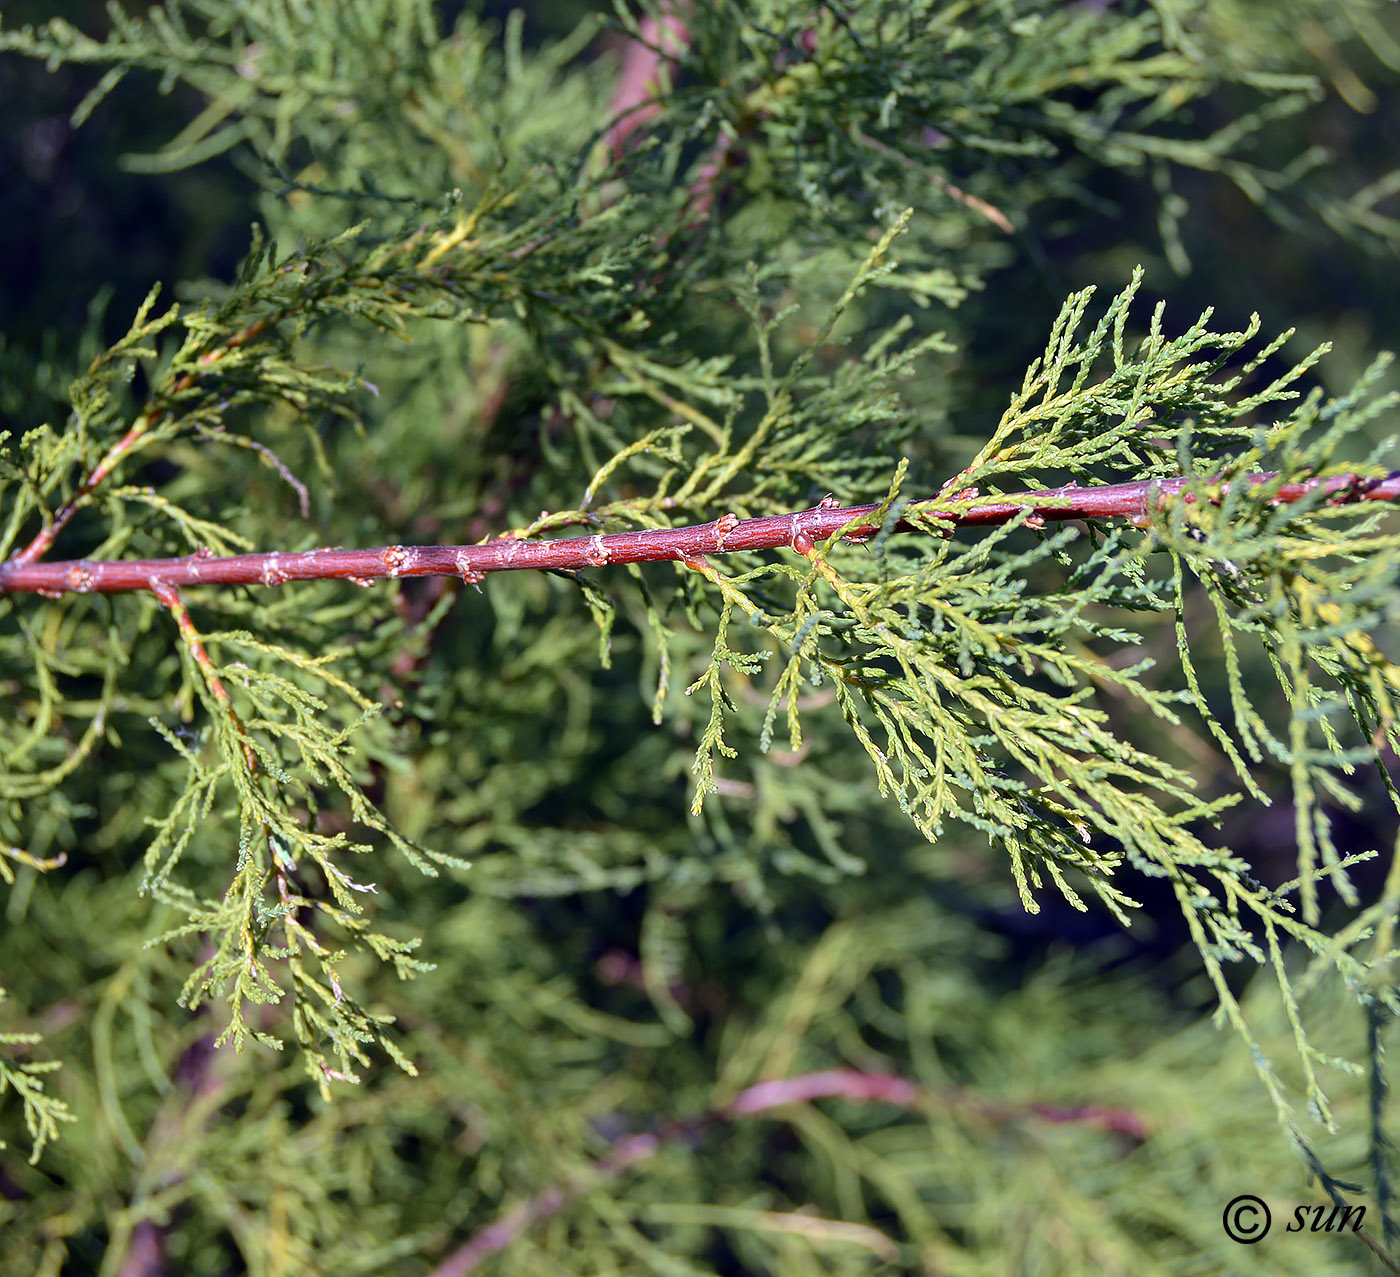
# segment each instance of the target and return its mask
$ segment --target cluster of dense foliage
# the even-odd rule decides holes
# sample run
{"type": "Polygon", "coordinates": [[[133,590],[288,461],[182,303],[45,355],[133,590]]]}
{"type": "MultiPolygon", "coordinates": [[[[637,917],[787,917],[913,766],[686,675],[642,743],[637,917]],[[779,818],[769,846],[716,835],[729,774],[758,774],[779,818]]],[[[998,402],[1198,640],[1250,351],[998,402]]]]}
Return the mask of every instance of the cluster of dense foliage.
{"type": "Polygon", "coordinates": [[[172,0],[159,10],[0,28],[0,49],[82,81],[73,122],[94,121],[133,85],[189,110],[127,168],[146,174],[243,173],[259,223],[236,275],[151,292],[114,333],[100,313],[64,355],[21,340],[0,353],[0,877],[8,884],[0,948],[0,1134],[33,1153],[0,1162],[0,1229],[17,1265],[40,1272],[739,1272],[1173,1271],[1232,1262],[1219,1210],[1233,1196],[1369,1206],[1362,1231],[1272,1239],[1278,1272],[1355,1271],[1393,1260],[1383,1058],[1395,997],[1397,665],[1390,660],[1400,578],[1393,372],[1379,356],[1332,393],[1313,386],[1324,352],[1142,302],[1156,274],[1189,270],[1189,190],[1233,185],[1285,228],[1310,227],[1394,260],[1393,174],[1360,186],[1292,131],[1331,89],[1362,113],[1400,65],[1387,2],[949,0],[616,6],[553,41],[426,1],[172,0]],[[1152,244],[1126,222],[1103,280],[1032,323],[1013,281],[1112,200],[1152,220],[1152,244]],[[1031,325],[1037,353],[1013,374],[987,348],[1031,325]],[[1246,829],[1281,809],[1268,855],[1246,829]]]}

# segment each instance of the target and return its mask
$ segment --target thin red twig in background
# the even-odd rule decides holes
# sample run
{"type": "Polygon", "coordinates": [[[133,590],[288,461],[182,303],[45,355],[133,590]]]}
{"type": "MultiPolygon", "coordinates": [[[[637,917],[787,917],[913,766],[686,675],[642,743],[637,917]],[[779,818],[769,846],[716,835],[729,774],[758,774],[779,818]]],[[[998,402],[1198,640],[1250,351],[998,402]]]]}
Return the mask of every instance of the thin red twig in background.
{"type": "Polygon", "coordinates": [[[1138,1140],[1148,1138],[1145,1126],[1136,1113],[1093,1106],[1064,1107],[1040,1104],[1016,1104],[986,1101],[964,1091],[941,1093],[927,1090],[900,1076],[849,1069],[837,1069],[789,1078],[768,1080],[748,1087],[727,1104],[685,1121],[672,1122],[655,1131],[625,1137],[612,1144],[611,1150],[591,1166],[588,1176],[548,1188],[515,1206],[477,1232],[432,1272],[431,1277],[467,1277],[482,1261],[504,1249],[526,1229],[550,1217],[593,1186],[660,1152],[667,1144],[698,1136],[709,1128],[741,1118],[761,1115],[784,1106],[829,1097],[855,1102],[877,1102],[908,1109],[953,1103],[972,1107],[989,1120],[1004,1121],[1026,1113],[1050,1122],[1081,1122],[1138,1140]]]}
{"type": "MultiPolygon", "coordinates": [[[[382,579],[455,576],[475,585],[491,572],[528,569],[573,572],[610,565],[660,561],[689,561],[713,554],[797,547],[802,537],[817,542],[839,533],[852,540],[865,540],[879,532],[877,504],[843,507],[826,503],[804,511],[746,519],[730,513],[704,524],[538,541],[508,536],[472,546],[391,546],[357,550],[327,548],[291,553],[275,551],[216,557],[206,551],[172,559],[33,563],[17,558],[0,564],[0,593],[36,593],[55,598],[67,593],[115,593],[173,587],[248,585],[278,586],[293,581],[341,579],[363,584],[382,579]]],[[[971,494],[909,503],[897,528],[927,532],[931,518],[948,527],[1002,525],[1027,512],[1030,526],[1084,519],[1143,518],[1175,497],[1194,502],[1197,479],[1175,478],[1082,488],[1076,486],[1009,494],[980,503],[971,494]]],[[[1321,488],[1333,504],[1400,499],[1400,470],[1381,477],[1346,475],[1281,485],[1269,495],[1275,504],[1293,503],[1321,488]]],[[[1253,474],[1234,481],[1254,487],[1272,481],[1275,475],[1253,474]]]]}
{"type": "Polygon", "coordinates": [[[615,119],[605,136],[614,155],[620,157],[628,137],[660,111],[660,73],[663,52],[670,63],[689,45],[689,32],[682,18],[666,12],[660,24],[648,15],[640,24],[640,40],[629,40],[626,44],[609,112],[615,119]]]}
{"type": "MultiPolygon", "coordinates": [[[[171,1213],[160,1200],[196,1170],[198,1160],[192,1149],[195,1134],[217,1119],[231,1088],[228,1064],[231,1053],[215,1047],[216,1035],[211,1032],[194,1041],[182,1054],[170,1079],[171,1084],[142,1141],[143,1162],[146,1167],[161,1166],[163,1173],[152,1181],[159,1187],[135,1199],[124,1213],[127,1217],[146,1211],[131,1227],[117,1277],[167,1277],[171,1270],[165,1244],[171,1213]]],[[[120,1233],[113,1240],[120,1245],[120,1233]]]]}

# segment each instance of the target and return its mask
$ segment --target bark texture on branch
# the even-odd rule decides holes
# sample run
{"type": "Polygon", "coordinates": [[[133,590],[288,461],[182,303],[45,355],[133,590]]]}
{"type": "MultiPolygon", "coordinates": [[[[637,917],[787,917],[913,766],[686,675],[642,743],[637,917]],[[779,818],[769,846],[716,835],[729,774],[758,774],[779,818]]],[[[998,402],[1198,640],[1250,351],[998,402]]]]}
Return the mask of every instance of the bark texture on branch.
{"type": "MultiPolygon", "coordinates": [[[[731,513],[704,524],[537,541],[506,537],[471,546],[390,546],[358,550],[327,548],[291,553],[273,551],[221,557],[201,553],[173,559],[28,563],[16,559],[0,564],[0,593],[38,593],[52,598],[69,593],[109,593],[209,585],[281,585],[293,581],[345,579],[358,583],[410,577],[455,576],[475,584],[489,572],[530,569],[567,571],[649,561],[687,561],[711,554],[798,547],[803,538],[816,542],[842,531],[848,540],[865,540],[879,532],[876,504],[846,507],[827,502],[799,512],[745,519],[731,513]]],[[[1200,480],[1175,478],[1083,488],[1074,486],[1005,495],[982,503],[963,497],[928,499],[905,506],[906,516],[933,515],[955,526],[1000,526],[1028,509],[1033,525],[1082,519],[1139,518],[1200,480]]],[[[1335,504],[1400,499],[1400,470],[1381,477],[1340,476],[1282,485],[1270,498],[1279,504],[1295,502],[1321,487],[1335,504]]],[[[1257,473],[1240,480],[1256,486],[1276,477],[1257,473]]],[[[897,524],[903,530],[919,530],[908,516],[897,524]]]]}

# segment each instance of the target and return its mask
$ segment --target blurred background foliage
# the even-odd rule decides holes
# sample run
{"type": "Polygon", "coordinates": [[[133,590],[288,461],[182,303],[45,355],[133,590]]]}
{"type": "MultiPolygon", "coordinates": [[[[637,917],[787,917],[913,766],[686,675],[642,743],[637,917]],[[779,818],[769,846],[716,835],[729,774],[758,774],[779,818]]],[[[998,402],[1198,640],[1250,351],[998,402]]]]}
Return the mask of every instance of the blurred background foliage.
{"type": "MultiPolygon", "coordinates": [[[[1203,1017],[1213,1001],[1176,911],[1135,883],[1149,909],[1131,932],[1049,897],[1028,916],[1001,861],[965,835],[928,846],[882,805],[841,741],[814,731],[807,756],[753,755],[699,818],[686,818],[693,741],[679,716],[656,728],[647,713],[654,678],[640,605],[617,631],[606,670],[576,592],[547,579],[501,579],[461,596],[421,653],[372,664],[434,601],[433,590],[355,598],[367,687],[396,709],[367,736],[362,777],[404,833],[477,861],[470,876],[424,880],[391,864],[380,869],[381,919],[426,943],[435,972],[384,990],[421,1077],[374,1066],[357,1092],[325,1104],[294,1059],[211,1053],[218,1011],[176,1008],[182,974],[165,949],[140,947],[162,928],[132,871],[175,768],[143,719],[163,706],[160,679],[131,690],[116,742],[53,810],[32,815],[27,844],[36,854],[68,851],[70,866],[45,878],[20,870],[0,937],[0,1031],[35,1028],[65,1068],[45,1081],[77,1117],[30,1167],[17,1104],[0,1100],[0,1235],[19,1272],[424,1272],[515,1202],[579,1180],[613,1140],[706,1110],[757,1079],[843,1065],[914,1076],[929,1097],[916,1113],[830,1101],[690,1133],[526,1231],[494,1264],[499,1273],[844,1273],[1371,1272],[1374,1262],[1353,1237],[1273,1236],[1252,1254],[1225,1240],[1218,1212],[1238,1192],[1256,1192],[1282,1211],[1324,1198],[1288,1154],[1243,1046],[1203,1017]]],[[[1068,292],[1092,283],[1116,292],[1138,262],[1180,328],[1208,305],[1233,329],[1258,310],[1266,333],[1298,326],[1279,363],[1331,340],[1317,376],[1336,393],[1400,334],[1394,228],[1329,206],[1387,177],[1400,151],[1400,25],[1386,0],[1159,0],[1162,16],[1243,75],[1314,75],[1317,101],[1260,134],[1253,162],[1276,171],[1313,152],[1319,166],[1266,208],[1218,173],[1078,161],[1048,179],[1013,158],[987,162],[1004,188],[1035,187],[1010,236],[963,204],[932,198],[919,242],[932,280],[926,297],[868,296],[847,328],[873,333],[903,310],[958,349],[904,393],[922,426],[901,443],[926,483],[948,477],[993,424],[1068,292]]],[[[415,66],[362,88],[367,115],[280,137],[262,122],[195,164],[173,144],[208,104],[192,85],[133,73],[74,128],[101,70],[0,56],[0,426],[62,420],[69,380],[118,336],[154,281],[179,298],[216,295],[232,281],[256,220],[287,245],[352,221],[357,203],[288,187],[378,190],[423,199],[584,144],[604,121],[626,36],[589,20],[612,10],[588,3],[465,6],[519,46],[526,70],[506,105],[547,104],[508,123],[519,151],[499,160],[491,103],[414,101],[415,66]],[[453,109],[487,117],[478,131],[452,132],[453,109]]],[[[589,455],[560,425],[560,389],[597,376],[517,331],[420,326],[414,345],[373,348],[334,326],[318,337],[327,356],[361,365],[380,393],[366,430],[326,436],[331,473],[309,530],[294,521],[291,495],[267,469],[185,457],[190,487],[236,480],[254,524],[276,509],[288,536],[358,545],[480,538],[577,499],[548,477],[559,455],[589,455]]],[[[849,280],[855,254],[838,230],[824,243],[766,192],[752,153],[728,259],[762,252],[786,271],[776,301],[801,304],[777,340],[790,353],[849,280]]],[[[1234,809],[1217,836],[1273,884],[1292,876],[1295,846],[1284,775],[1263,775],[1275,807],[1234,809]]],[[[1340,1134],[1317,1136],[1328,1170],[1373,1188],[1365,1079],[1339,1072],[1332,1087],[1340,1134]]],[[[1334,815],[1343,848],[1391,848],[1395,814],[1375,781],[1358,810],[1334,815]]],[[[1236,80],[1196,100],[1182,134],[1209,136],[1257,105],[1258,90],[1236,80]]],[[[10,0],[4,29],[61,16],[86,32],[107,29],[101,3],[10,0]]],[[[742,319],[703,299],[689,322],[716,354],[747,340],[742,319]]],[[[1339,1053],[1366,1055],[1366,1026],[1350,1008],[1307,1006],[1339,1053]]],[[[1243,993],[1266,1047],[1289,1034],[1273,988],[1243,993]]],[[[1209,791],[1220,757],[1171,740],[1209,791]]],[[[698,634],[679,641],[678,670],[708,650],[698,634]]],[[[191,854],[215,871],[229,851],[214,841],[191,854]]],[[[1148,647],[1170,665],[1175,639],[1163,632],[1148,647]]],[[[1356,872],[1373,897],[1386,864],[1356,872]]],[[[465,7],[438,5],[446,29],[465,7]]]]}

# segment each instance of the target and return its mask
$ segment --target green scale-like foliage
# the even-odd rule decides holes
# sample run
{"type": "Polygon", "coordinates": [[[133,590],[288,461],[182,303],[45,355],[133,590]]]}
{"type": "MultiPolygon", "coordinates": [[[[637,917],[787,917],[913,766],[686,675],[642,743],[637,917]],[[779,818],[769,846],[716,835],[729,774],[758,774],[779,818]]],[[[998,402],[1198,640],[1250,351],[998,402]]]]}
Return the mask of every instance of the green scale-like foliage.
{"type": "MultiPolygon", "coordinates": [[[[1306,217],[1393,252],[1387,178],[1349,197],[1307,177],[1318,155],[1273,170],[1250,147],[1321,93],[1291,58],[1230,35],[1250,5],[984,3],[698,5],[654,106],[623,145],[608,130],[617,59],[582,57],[606,24],[615,40],[653,38],[621,7],[542,50],[465,14],[443,32],[433,5],[196,0],[134,16],[114,6],[103,38],[64,23],[0,31],[0,50],[103,70],[76,118],[139,72],[199,97],[198,113],[130,169],[157,174],[231,152],[261,180],[260,227],[236,279],[150,294],[125,334],[73,369],[62,417],[9,390],[0,453],[0,561],[66,514],[48,559],[126,559],[631,531],[878,501],[874,536],[691,561],[400,585],[330,581],[182,592],[183,615],[150,595],[0,596],[0,871],[9,886],[0,956],[0,1118],[40,1163],[0,1175],[0,1231],[28,1269],[115,1272],[155,1234],[175,1270],[422,1272],[515,1202],[574,1196],[519,1236],[499,1272],[1187,1271],[1234,1263],[1217,1212],[1239,1190],[1301,1200],[1305,1176],[1276,1158],[1275,1115],[1325,1201],[1355,1178],[1388,1210],[1383,1061],[1400,878],[1357,871],[1389,847],[1340,840],[1334,813],[1366,809],[1391,828],[1400,671],[1391,661],[1400,537],[1383,503],[1276,499],[1285,484],[1389,472],[1396,399],[1383,358],[1341,395],[1305,388],[1323,355],[1142,304],[1142,272],[1105,304],[1075,292],[997,422],[967,351],[1036,226],[1093,205],[1102,174],[1155,191],[1163,256],[1183,269],[1181,175],[1219,172],[1287,225],[1306,217]],[[1136,935],[1148,893],[1194,944],[1186,993],[1071,963],[1021,982],[988,918],[1011,909],[1101,915],[1136,935]],[[1134,519],[957,527],[957,515],[1004,493],[1183,477],[1188,486],[1134,519]],[[837,1100],[722,1121],[717,1111],[754,1083],[843,1068],[904,1075],[924,1089],[910,1112],[837,1100]],[[1238,810],[1291,802],[1297,863],[1265,875],[1221,833],[1238,810]],[[609,1176],[606,1141],[668,1129],[656,1158],[609,1176]],[[1225,87],[1253,104],[1215,129],[1190,122],[1225,87]],[[1028,1241],[1046,1217],[1061,1230],[1048,1260],[1028,1241]],[[84,481],[134,429],[105,482],[84,481]]],[[[1355,1239],[1311,1238],[1278,1255],[1279,1271],[1363,1271],[1355,1239]]],[[[1299,21],[1387,56],[1382,23],[1361,0],[1299,21]]]]}

